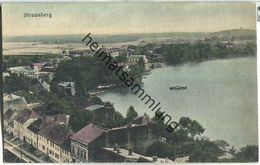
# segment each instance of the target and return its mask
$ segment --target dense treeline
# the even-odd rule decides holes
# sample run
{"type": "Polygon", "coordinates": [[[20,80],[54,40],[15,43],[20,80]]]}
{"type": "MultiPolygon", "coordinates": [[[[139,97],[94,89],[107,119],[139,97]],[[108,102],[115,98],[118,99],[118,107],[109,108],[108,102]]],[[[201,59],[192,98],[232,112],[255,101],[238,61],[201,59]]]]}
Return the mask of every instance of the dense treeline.
{"type": "Polygon", "coordinates": [[[255,42],[248,42],[245,46],[241,47],[227,47],[224,45],[213,45],[209,43],[205,42],[198,42],[193,44],[189,43],[173,44],[167,45],[163,45],[159,48],[155,50],[155,52],[160,54],[164,57],[165,61],[169,64],[178,64],[188,62],[201,61],[213,59],[227,58],[231,57],[250,56],[254,56],[256,52],[256,47],[255,42]]]}
{"type": "Polygon", "coordinates": [[[3,81],[3,93],[10,93],[21,90],[29,92],[30,87],[35,84],[39,82],[38,81],[37,79],[30,78],[23,75],[19,75],[12,73],[10,73],[10,76],[6,76],[4,80],[3,81]]]}
{"type": "Polygon", "coordinates": [[[33,63],[44,62],[49,62],[56,59],[54,58],[57,58],[57,55],[51,54],[49,55],[15,55],[3,56],[3,61],[2,66],[3,64],[3,70],[5,71],[8,67],[21,66],[25,66],[29,65],[33,63]]]}
{"type": "Polygon", "coordinates": [[[188,156],[190,162],[258,162],[258,145],[250,145],[243,147],[237,151],[232,147],[224,140],[219,140],[211,141],[205,137],[206,138],[197,138],[206,130],[198,122],[187,117],[180,118],[179,122],[179,126],[174,132],[170,133],[165,130],[164,126],[162,121],[154,117],[153,119],[157,124],[155,130],[152,132],[159,138],[164,137],[166,141],[157,141],[148,147],[146,151],[146,155],[151,156],[156,155],[163,158],[167,157],[173,160],[178,157],[183,157],[188,156]],[[219,159],[219,157],[225,154],[229,154],[233,155],[233,158],[219,159]]]}
{"type": "Polygon", "coordinates": [[[255,41],[248,42],[242,45],[235,45],[230,42],[224,44],[218,43],[218,39],[210,39],[200,40],[193,43],[187,42],[188,43],[164,44],[159,47],[160,48],[155,48],[157,44],[149,44],[141,46],[134,46],[132,44],[129,48],[134,50],[133,54],[142,54],[147,55],[148,58],[152,56],[153,53],[158,54],[162,55],[165,62],[169,64],[179,64],[187,62],[197,62],[214,59],[218,59],[234,57],[249,56],[256,56],[256,45],[255,41]],[[151,54],[151,49],[153,52],[151,54]]]}
{"type": "MultiPolygon", "coordinates": [[[[103,64],[97,59],[93,57],[79,57],[75,58],[71,59],[73,60],[65,61],[61,62],[56,70],[54,78],[52,82],[52,87],[55,83],[59,83],[63,81],[70,81],[75,82],[77,95],[85,95],[89,90],[93,89],[99,85],[100,84],[115,84],[119,83],[119,79],[113,74],[111,72],[108,68],[108,67],[103,64]]],[[[52,90],[54,89],[53,87],[52,90]]]]}
{"type": "MultiPolygon", "coordinates": [[[[97,59],[97,57],[83,56],[79,57],[71,59],[73,60],[65,61],[61,62],[55,72],[55,75],[51,85],[51,90],[55,93],[55,84],[64,81],[70,81],[75,82],[76,88],[76,94],[81,96],[87,94],[89,90],[95,89],[98,85],[105,84],[112,84],[121,85],[123,80],[120,80],[118,76],[111,70],[110,70],[108,66],[102,63],[101,59],[97,59]]],[[[137,65],[130,66],[131,70],[127,72],[135,78],[139,78],[144,71],[144,64],[141,60],[137,65]]],[[[125,57],[118,56],[116,59],[112,59],[118,63],[126,61],[125,57]]]]}

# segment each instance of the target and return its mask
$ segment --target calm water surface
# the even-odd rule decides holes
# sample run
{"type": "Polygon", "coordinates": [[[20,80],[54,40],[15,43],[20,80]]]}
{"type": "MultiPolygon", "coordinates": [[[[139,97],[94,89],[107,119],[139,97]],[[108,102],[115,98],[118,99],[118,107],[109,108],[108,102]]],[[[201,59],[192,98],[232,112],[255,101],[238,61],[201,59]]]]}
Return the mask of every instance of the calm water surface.
{"type": "MultiPolygon", "coordinates": [[[[236,147],[241,147],[247,144],[257,144],[257,88],[256,65],[256,58],[252,57],[239,58],[219,60],[215,60],[204,62],[197,64],[188,64],[176,67],[169,67],[154,69],[150,75],[144,80],[144,90],[157,101],[161,102],[162,110],[171,115],[175,121],[184,116],[194,119],[201,123],[205,129],[204,135],[210,137],[211,140],[218,139],[223,139],[236,147]],[[169,90],[169,86],[176,84],[184,84],[188,86],[188,90],[169,90]]],[[[151,116],[154,114],[135,95],[125,92],[108,91],[100,96],[103,100],[113,102],[116,110],[125,115],[129,106],[133,105],[139,114],[147,113],[151,116]]]]}

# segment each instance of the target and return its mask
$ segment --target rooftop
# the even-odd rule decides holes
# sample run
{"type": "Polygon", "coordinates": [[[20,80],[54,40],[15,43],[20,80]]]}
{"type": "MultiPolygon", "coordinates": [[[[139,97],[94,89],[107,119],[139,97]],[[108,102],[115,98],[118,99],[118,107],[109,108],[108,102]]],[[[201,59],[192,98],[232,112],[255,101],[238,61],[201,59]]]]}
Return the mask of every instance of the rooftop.
{"type": "Polygon", "coordinates": [[[128,56],[128,58],[144,58],[146,56],[144,55],[132,55],[128,56]]]}
{"type": "Polygon", "coordinates": [[[4,103],[5,101],[9,101],[20,100],[21,99],[25,101],[25,98],[17,95],[11,94],[8,94],[4,95],[3,99],[4,103]]]}
{"type": "Polygon", "coordinates": [[[100,108],[104,108],[104,105],[100,105],[96,104],[97,105],[92,105],[88,107],[86,107],[86,110],[92,111],[96,110],[100,108]]]}
{"type": "Polygon", "coordinates": [[[56,114],[58,115],[53,115],[45,116],[46,121],[49,122],[59,122],[57,123],[62,122],[67,122],[68,118],[67,120],[67,115],[65,114],[56,114]]]}
{"type": "Polygon", "coordinates": [[[101,135],[105,132],[105,130],[96,126],[92,124],[90,124],[84,127],[72,136],[72,139],[74,139],[81,142],[86,143],[87,143],[87,144],[91,142],[101,135]]]}
{"type": "Polygon", "coordinates": [[[26,109],[21,111],[15,116],[15,120],[20,123],[23,124],[29,119],[34,118],[38,118],[39,116],[36,112],[26,109]]]}
{"type": "Polygon", "coordinates": [[[73,82],[62,82],[57,85],[59,85],[65,87],[75,87],[75,83],[73,82]]]}
{"type": "Polygon", "coordinates": [[[3,116],[4,119],[7,120],[12,120],[12,119],[16,113],[17,112],[11,109],[8,109],[3,116]]]}
{"type": "Polygon", "coordinates": [[[56,125],[54,122],[51,122],[44,119],[46,118],[42,117],[38,119],[28,126],[27,128],[31,131],[35,133],[37,133],[43,129],[48,127],[49,128],[50,128],[56,125]]]}
{"type": "Polygon", "coordinates": [[[140,117],[139,117],[130,124],[134,125],[132,124],[137,125],[146,125],[150,123],[151,121],[149,117],[147,116],[142,116],[140,117]]]}
{"type": "Polygon", "coordinates": [[[72,131],[69,129],[64,127],[57,124],[55,126],[51,127],[47,127],[39,131],[39,135],[40,135],[48,139],[54,143],[58,145],[61,145],[65,143],[72,134],[72,131]]]}

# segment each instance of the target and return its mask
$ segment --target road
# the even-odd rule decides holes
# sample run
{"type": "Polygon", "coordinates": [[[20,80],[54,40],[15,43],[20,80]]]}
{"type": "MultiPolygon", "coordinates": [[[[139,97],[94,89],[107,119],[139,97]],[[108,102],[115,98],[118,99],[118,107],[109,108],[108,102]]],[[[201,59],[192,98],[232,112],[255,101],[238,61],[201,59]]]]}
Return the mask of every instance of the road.
{"type": "Polygon", "coordinates": [[[22,158],[21,156],[20,147],[18,145],[14,144],[11,142],[5,139],[3,140],[5,141],[4,148],[6,149],[14,154],[21,159],[22,159],[27,162],[29,163],[31,162],[46,163],[48,162],[46,162],[32,154],[24,150],[22,150],[22,158]]]}

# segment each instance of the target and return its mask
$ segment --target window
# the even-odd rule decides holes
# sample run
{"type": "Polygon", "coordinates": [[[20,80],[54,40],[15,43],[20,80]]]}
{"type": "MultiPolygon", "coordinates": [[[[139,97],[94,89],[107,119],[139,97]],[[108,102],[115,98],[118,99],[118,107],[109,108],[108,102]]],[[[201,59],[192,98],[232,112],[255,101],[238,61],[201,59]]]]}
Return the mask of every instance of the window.
{"type": "Polygon", "coordinates": [[[45,146],[44,145],[42,146],[43,150],[45,150],[45,146]]]}
{"type": "Polygon", "coordinates": [[[59,156],[56,152],[55,154],[55,157],[58,158],[59,158],[59,156]]]}
{"type": "Polygon", "coordinates": [[[85,160],[86,156],[86,155],[84,151],[82,152],[82,156],[85,160]]]}

